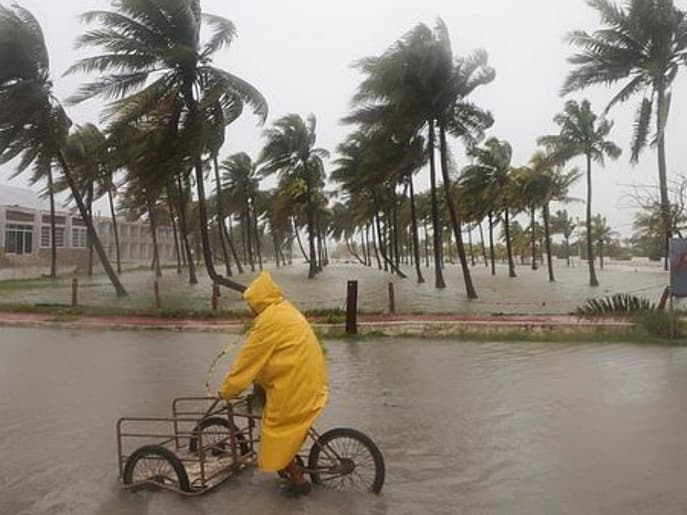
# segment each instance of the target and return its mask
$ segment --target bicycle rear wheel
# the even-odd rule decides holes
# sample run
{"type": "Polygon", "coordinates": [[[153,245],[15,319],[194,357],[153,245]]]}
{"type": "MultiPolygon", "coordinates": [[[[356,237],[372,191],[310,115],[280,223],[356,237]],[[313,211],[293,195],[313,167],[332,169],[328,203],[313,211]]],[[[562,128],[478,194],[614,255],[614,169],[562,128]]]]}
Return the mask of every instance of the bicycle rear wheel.
{"type": "Polygon", "coordinates": [[[382,453],[373,441],[366,435],[356,430],[348,428],[337,428],[324,433],[312,446],[308,460],[308,471],[314,484],[337,490],[345,490],[368,491],[377,494],[381,491],[385,478],[385,465],[382,453]]]}

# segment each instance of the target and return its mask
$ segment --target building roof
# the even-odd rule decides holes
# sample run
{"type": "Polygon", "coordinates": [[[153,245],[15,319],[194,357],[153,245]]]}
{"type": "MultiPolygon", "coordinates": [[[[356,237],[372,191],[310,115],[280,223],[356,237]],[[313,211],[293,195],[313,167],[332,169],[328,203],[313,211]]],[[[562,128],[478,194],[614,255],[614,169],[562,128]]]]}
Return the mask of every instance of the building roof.
{"type": "MultiPolygon", "coordinates": [[[[0,206],[11,207],[19,207],[31,209],[48,211],[50,208],[49,199],[41,197],[41,194],[33,190],[11,186],[4,184],[0,184],[0,206]]],[[[60,211],[59,200],[56,207],[60,211]]]]}

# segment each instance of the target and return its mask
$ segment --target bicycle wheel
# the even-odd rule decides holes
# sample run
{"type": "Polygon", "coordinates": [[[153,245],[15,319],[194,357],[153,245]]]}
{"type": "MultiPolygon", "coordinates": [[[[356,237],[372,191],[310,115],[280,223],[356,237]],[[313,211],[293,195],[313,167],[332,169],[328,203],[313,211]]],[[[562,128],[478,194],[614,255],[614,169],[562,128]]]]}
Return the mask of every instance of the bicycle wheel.
{"type": "Polygon", "coordinates": [[[127,460],[123,472],[123,481],[126,486],[141,482],[149,482],[156,483],[162,486],[175,488],[185,492],[191,492],[188,475],[182,463],[173,452],[164,447],[156,445],[146,445],[133,452],[127,460]]]}
{"type": "MultiPolygon", "coordinates": [[[[211,417],[202,420],[193,431],[194,436],[191,437],[189,441],[189,451],[193,453],[197,452],[199,448],[199,436],[195,436],[202,432],[202,438],[203,446],[210,451],[211,456],[217,456],[230,452],[229,429],[230,425],[228,420],[222,417],[211,417]]],[[[250,453],[250,447],[243,434],[239,433],[239,429],[234,427],[236,442],[241,456],[250,453]]]]}
{"type": "Polygon", "coordinates": [[[331,489],[344,490],[370,491],[376,494],[380,492],[383,486],[385,478],[385,463],[381,452],[374,442],[366,435],[356,430],[347,428],[337,428],[324,433],[312,446],[308,460],[308,467],[312,482],[331,489]]]}

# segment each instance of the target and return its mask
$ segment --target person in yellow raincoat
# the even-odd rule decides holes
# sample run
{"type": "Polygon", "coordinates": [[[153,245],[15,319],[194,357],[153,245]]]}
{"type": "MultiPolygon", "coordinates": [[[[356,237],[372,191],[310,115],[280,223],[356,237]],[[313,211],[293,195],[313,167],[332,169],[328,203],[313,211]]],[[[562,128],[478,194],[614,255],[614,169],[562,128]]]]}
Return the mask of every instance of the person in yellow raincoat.
{"type": "Polygon", "coordinates": [[[324,356],[319,342],[307,320],[283,295],[268,273],[262,272],[243,293],[243,297],[256,316],[250,332],[222,383],[219,394],[222,399],[231,400],[254,382],[266,392],[266,402],[262,417],[260,449],[258,459],[258,467],[265,472],[285,471],[290,481],[289,492],[295,494],[309,493],[310,489],[301,469],[295,461],[295,457],[303,444],[310,428],[326,404],[328,397],[327,374],[324,356]]]}

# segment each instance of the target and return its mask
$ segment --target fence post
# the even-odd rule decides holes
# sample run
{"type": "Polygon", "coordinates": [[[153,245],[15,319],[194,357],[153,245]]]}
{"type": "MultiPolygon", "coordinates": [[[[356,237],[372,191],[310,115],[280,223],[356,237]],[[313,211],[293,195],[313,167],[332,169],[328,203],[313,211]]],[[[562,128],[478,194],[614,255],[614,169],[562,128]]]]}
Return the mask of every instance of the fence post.
{"type": "Polygon", "coordinates": [[[395,283],[389,282],[388,286],[389,306],[389,312],[394,315],[396,310],[395,305],[395,293],[394,284],[395,283]]]}
{"type": "Polygon", "coordinates": [[[161,309],[161,302],[159,285],[159,281],[155,278],[154,285],[154,291],[155,305],[157,309],[161,309]]]}
{"type": "Polygon", "coordinates": [[[218,308],[220,293],[219,285],[215,283],[213,285],[211,302],[213,311],[216,311],[218,308]]]}
{"type": "Polygon", "coordinates": [[[358,333],[357,326],[357,307],[358,285],[358,281],[348,281],[347,285],[346,308],[346,335],[355,335],[358,333]]]}
{"type": "Polygon", "coordinates": [[[75,308],[78,304],[78,278],[74,277],[72,280],[72,293],[71,306],[75,308]]]}

